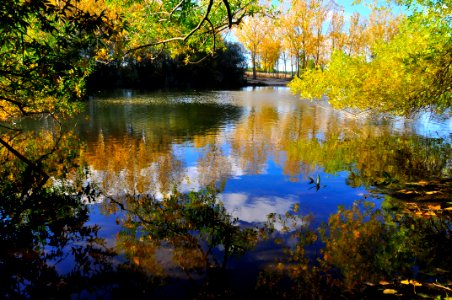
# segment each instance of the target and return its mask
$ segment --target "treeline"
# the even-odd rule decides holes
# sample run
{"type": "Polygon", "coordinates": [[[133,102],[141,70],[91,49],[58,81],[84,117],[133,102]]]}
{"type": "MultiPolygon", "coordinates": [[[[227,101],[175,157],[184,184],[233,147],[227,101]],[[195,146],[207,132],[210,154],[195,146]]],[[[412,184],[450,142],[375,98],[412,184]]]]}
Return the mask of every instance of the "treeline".
{"type": "Polygon", "coordinates": [[[246,66],[246,59],[243,48],[240,44],[234,43],[225,43],[225,46],[217,51],[214,56],[203,53],[198,53],[199,60],[196,62],[186,62],[185,55],[181,54],[173,58],[168,54],[164,54],[152,59],[147,58],[143,59],[139,59],[132,57],[126,60],[115,60],[106,64],[102,63],[97,63],[94,72],[89,76],[87,84],[90,91],[109,88],[113,87],[118,88],[133,88],[153,90],[160,89],[192,89],[215,88],[237,88],[243,86],[245,82],[244,74],[246,66]]]}
{"type": "Polygon", "coordinates": [[[366,3],[370,13],[366,16],[357,12],[348,17],[343,7],[330,0],[282,0],[279,8],[275,7],[272,14],[258,15],[248,18],[241,23],[237,31],[238,39],[250,53],[254,79],[258,69],[269,72],[278,69],[297,75],[289,86],[294,94],[298,94],[304,99],[321,99],[326,97],[333,107],[359,113],[363,111],[408,116],[412,116],[427,109],[441,114],[452,107],[452,30],[451,7],[443,1],[407,0],[366,3]],[[395,14],[396,11],[404,11],[400,14],[395,14]]]}
{"type": "Polygon", "coordinates": [[[250,53],[253,70],[259,70],[271,72],[277,69],[295,73],[299,76],[305,68],[324,68],[329,62],[333,51],[341,50],[348,55],[354,55],[358,53],[370,53],[371,46],[377,39],[388,40],[396,33],[402,16],[394,14],[392,5],[387,7],[371,5],[371,11],[368,17],[356,12],[347,17],[344,7],[331,0],[283,0],[279,2],[279,7],[274,7],[272,13],[263,15],[256,15],[245,20],[236,30],[237,37],[250,53]]]}

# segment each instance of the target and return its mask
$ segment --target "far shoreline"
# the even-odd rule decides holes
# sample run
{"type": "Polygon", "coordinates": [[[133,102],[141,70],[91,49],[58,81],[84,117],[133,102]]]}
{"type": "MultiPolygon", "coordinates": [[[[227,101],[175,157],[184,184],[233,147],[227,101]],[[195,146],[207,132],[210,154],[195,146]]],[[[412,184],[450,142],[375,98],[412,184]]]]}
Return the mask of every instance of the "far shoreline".
{"type": "Polygon", "coordinates": [[[264,74],[259,73],[257,74],[256,79],[253,79],[252,73],[248,72],[246,72],[245,77],[246,85],[249,86],[287,86],[287,84],[293,79],[289,76],[287,76],[283,74],[274,74],[262,73],[264,74]]]}

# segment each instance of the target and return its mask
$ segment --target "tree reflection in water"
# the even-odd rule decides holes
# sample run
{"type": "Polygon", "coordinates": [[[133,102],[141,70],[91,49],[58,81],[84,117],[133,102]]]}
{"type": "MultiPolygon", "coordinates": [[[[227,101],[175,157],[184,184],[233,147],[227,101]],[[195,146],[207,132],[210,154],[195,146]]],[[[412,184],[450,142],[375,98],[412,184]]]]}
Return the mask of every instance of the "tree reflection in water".
{"type": "Polygon", "coordinates": [[[293,232],[290,236],[297,241],[295,245],[287,250],[287,254],[273,267],[262,273],[258,285],[259,291],[275,298],[292,299],[304,299],[312,296],[330,298],[373,298],[394,297],[394,293],[401,298],[425,297],[430,298],[441,296],[445,297],[450,294],[452,259],[449,252],[452,247],[452,224],[450,215],[424,217],[402,211],[399,201],[389,198],[385,200],[384,209],[375,209],[372,203],[357,202],[349,209],[339,208],[318,231],[304,228],[293,232]],[[318,255],[312,256],[312,245],[316,245],[318,255]]]}
{"type": "Polygon", "coordinates": [[[3,299],[46,298],[66,299],[79,296],[92,298],[110,294],[112,289],[130,286],[139,278],[143,285],[150,278],[115,262],[115,252],[106,246],[106,241],[98,237],[99,226],[88,225],[89,215],[89,207],[82,202],[83,193],[74,186],[69,187],[63,184],[63,180],[76,179],[70,176],[78,172],[78,158],[81,147],[78,140],[70,133],[55,129],[48,131],[42,131],[34,133],[21,132],[12,137],[6,134],[2,134],[2,139],[14,143],[15,150],[26,155],[32,167],[1,147],[0,217],[0,295],[3,299]]]}
{"type": "MultiPolygon", "coordinates": [[[[320,230],[309,228],[305,216],[300,223],[293,211],[279,219],[272,213],[268,223],[257,227],[247,227],[232,217],[217,198],[218,192],[211,184],[224,185],[233,166],[216,135],[195,134],[193,138],[195,145],[203,149],[199,161],[199,173],[198,186],[211,185],[200,192],[183,193],[170,187],[183,181],[183,163],[170,151],[171,147],[157,147],[157,151],[141,137],[106,143],[101,132],[89,153],[83,154],[85,161],[79,160],[82,147],[73,134],[51,131],[1,138],[12,143],[52,179],[44,183],[43,174],[12,157],[5,149],[1,147],[0,259],[1,293],[4,298],[68,298],[72,296],[141,297],[232,298],[246,298],[272,295],[276,298],[337,297],[341,295],[350,298],[382,296],[385,291],[395,292],[402,297],[445,295],[450,292],[451,271],[451,222],[449,210],[419,215],[387,197],[381,209],[357,205],[349,209],[340,208],[320,230]],[[232,258],[254,250],[263,239],[277,238],[291,245],[276,264],[249,282],[259,282],[244,291],[231,284],[229,264],[232,258]],[[99,200],[104,195],[105,202],[97,205],[105,214],[115,216],[120,227],[112,249],[98,234],[100,227],[89,225],[90,209],[81,199],[99,200]],[[101,174],[87,186],[82,184],[82,176],[92,171],[101,174]],[[274,230],[276,221],[286,221],[283,232],[274,230]],[[164,289],[165,285],[180,289],[164,289]],[[158,197],[154,187],[160,188],[158,197]]],[[[288,118],[280,131],[275,129],[276,112],[269,109],[252,111],[245,125],[236,127],[231,148],[243,169],[258,174],[270,154],[283,151],[288,159],[280,161],[286,175],[296,178],[307,175],[320,166],[328,173],[349,170],[348,184],[352,186],[395,186],[399,183],[441,179],[447,182],[447,163],[451,145],[441,140],[390,134],[390,132],[368,133],[357,124],[352,127],[355,138],[333,127],[324,134],[322,140],[315,138],[315,124],[309,127],[309,119],[298,120],[300,124],[313,130],[297,132],[288,118]],[[267,139],[265,135],[272,131],[282,138],[267,139]],[[251,140],[255,143],[241,144],[245,140],[251,140]],[[268,139],[277,143],[267,145],[268,139]]]]}

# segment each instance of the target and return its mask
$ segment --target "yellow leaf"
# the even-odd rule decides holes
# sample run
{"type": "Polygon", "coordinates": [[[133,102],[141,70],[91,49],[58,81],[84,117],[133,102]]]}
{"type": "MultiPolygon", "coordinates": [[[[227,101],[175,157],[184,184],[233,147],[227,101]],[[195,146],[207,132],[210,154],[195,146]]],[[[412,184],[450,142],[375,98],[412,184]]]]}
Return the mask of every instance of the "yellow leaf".
{"type": "Polygon", "coordinates": [[[428,205],[428,208],[432,210],[441,210],[441,205],[428,205]]]}
{"type": "Polygon", "coordinates": [[[383,292],[383,294],[396,294],[397,292],[397,290],[391,289],[385,289],[383,292]]]}
{"type": "Polygon", "coordinates": [[[430,195],[440,193],[437,191],[429,191],[424,194],[430,195]]]}
{"type": "Polygon", "coordinates": [[[410,190],[403,189],[403,190],[398,191],[404,194],[411,194],[414,192],[410,190]]]}
{"type": "Polygon", "coordinates": [[[403,280],[399,283],[407,285],[411,283],[410,282],[407,278],[406,280],[403,280]]]}
{"type": "Polygon", "coordinates": [[[383,285],[389,285],[390,283],[386,281],[383,280],[378,282],[380,283],[378,284],[383,285]]]}
{"type": "Polygon", "coordinates": [[[410,280],[410,284],[414,285],[415,286],[421,286],[423,285],[415,280],[410,280]]]}

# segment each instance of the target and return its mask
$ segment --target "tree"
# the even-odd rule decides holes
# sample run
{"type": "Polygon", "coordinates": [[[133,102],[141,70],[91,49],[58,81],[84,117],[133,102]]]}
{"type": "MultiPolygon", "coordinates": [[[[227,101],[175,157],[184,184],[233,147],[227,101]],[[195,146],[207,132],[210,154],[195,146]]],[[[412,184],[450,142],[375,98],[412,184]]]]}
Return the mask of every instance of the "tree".
{"type": "Polygon", "coordinates": [[[238,39],[250,53],[253,72],[253,79],[256,79],[256,67],[258,60],[258,56],[260,52],[262,41],[264,37],[264,32],[262,31],[262,27],[263,21],[261,17],[253,17],[245,20],[242,24],[236,31],[237,37],[238,39]]]}
{"type": "Polygon", "coordinates": [[[349,108],[361,110],[368,110],[399,115],[410,115],[422,109],[429,108],[438,112],[442,112],[451,106],[452,66],[452,37],[447,9],[430,4],[423,12],[416,12],[409,18],[402,19],[397,33],[391,38],[391,34],[382,37],[374,41],[370,47],[372,51],[371,56],[367,55],[363,48],[364,43],[362,42],[360,25],[358,16],[354,17],[350,30],[352,34],[349,41],[347,55],[341,52],[335,52],[326,71],[314,71],[305,73],[301,79],[295,79],[291,84],[292,91],[306,98],[321,98],[324,94],[328,97],[331,104],[338,108],[349,108]]]}
{"type": "Polygon", "coordinates": [[[283,14],[280,21],[281,31],[283,35],[283,44],[285,49],[289,51],[294,58],[297,69],[297,75],[300,76],[300,69],[306,69],[310,60],[316,68],[324,64],[325,50],[325,44],[324,24],[327,19],[328,13],[331,9],[331,4],[322,0],[292,0],[283,6],[289,6],[283,14]]]}
{"type": "MultiPolygon", "coordinates": [[[[41,1],[27,1],[7,0],[0,8],[0,33],[1,37],[0,46],[0,127],[16,133],[21,130],[15,126],[15,118],[21,117],[47,114],[56,118],[58,115],[71,114],[79,110],[81,106],[76,101],[82,99],[84,91],[84,80],[92,68],[92,58],[100,41],[114,33],[114,25],[101,14],[97,15],[81,10],[71,1],[60,1],[56,3],[41,1]]],[[[7,138],[1,137],[0,142],[4,147],[41,175],[45,175],[35,164],[14,148],[7,138]]]]}
{"type": "Polygon", "coordinates": [[[329,28],[329,32],[330,46],[331,48],[330,53],[334,52],[336,50],[342,50],[344,46],[345,42],[345,35],[343,31],[344,25],[344,12],[343,10],[335,11],[333,10],[331,14],[331,18],[329,28]]]}
{"type": "Polygon", "coordinates": [[[260,26],[260,29],[262,32],[261,46],[259,52],[259,56],[261,63],[263,69],[268,72],[273,71],[278,60],[281,52],[281,41],[277,33],[277,29],[274,25],[274,20],[270,18],[264,18],[260,26]]]}
{"type": "Polygon", "coordinates": [[[256,0],[239,1],[235,0],[208,0],[196,1],[192,0],[164,1],[128,1],[114,0],[109,3],[109,7],[123,14],[129,28],[125,34],[126,46],[121,49],[125,55],[139,55],[155,49],[169,50],[173,56],[184,53],[187,62],[192,62],[191,53],[197,51],[213,54],[217,48],[221,32],[240,24],[244,18],[257,12],[261,9],[256,0]]]}
{"type": "Polygon", "coordinates": [[[362,54],[364,49],[366,45],[366,38],[365,31],[367,26],[366,22],[357,11],[350,18],[350,23],[349,30],[346,41],[346,51],[349,56],[353,55],[362,54]]]}
{"type": "MultiPolygon", "coordinates": [[[[0,41],[0,126],[10,132],[21,132],[15,124],[18,117],[47,115],[57,119],[78,112],[81,108],[80,100],[85,96],[85,80],[93,70],[95,61],[107,63],[114,57],[136,56],[138,60],[141,50],[152,57],[158,49],[172,42],[171,53],[176,54],[184,52],[187,62],[191,62],[190,55],[198,48],[209,54],[215,53],[219,33],[239,23],[246,15],[251,14],[258,8],[254,0],[244,1],[229,0],[217,1],[213,0],[197,1],[188,0],[176,1],[155,1],[143,3],[142,1],[111,1],[71,0],[49,1],[7,0],[0,8],[0,33],[2,37],[0,41]]],[[[47,177],[37,165],[15,149],[11,139],[1,137],[0,144],[41,175],[47,177]]]]}

